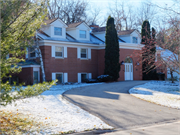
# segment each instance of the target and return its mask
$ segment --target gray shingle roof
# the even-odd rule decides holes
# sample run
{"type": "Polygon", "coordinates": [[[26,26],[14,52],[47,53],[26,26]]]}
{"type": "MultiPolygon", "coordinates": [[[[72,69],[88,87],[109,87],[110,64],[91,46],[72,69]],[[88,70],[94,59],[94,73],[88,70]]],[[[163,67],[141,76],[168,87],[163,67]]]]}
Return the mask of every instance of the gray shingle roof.
{"type": "Polygon", "coordinates": [[[82,40],[78,40],[73,37],[70,35],[66,33],[66,39],[62,38],[57,38],[49,37],[48,35],[38,31],[38,35],[41,39],[48,40],[57,41],[70,42],[85,43],[91,44],[95,44],[99,45],[100,44],[104,44],[104,41],[103,41],[94,35],[92,34],[90,34],[90,41],[82,40]]]}
{"type": "Polygon", "coordinates": [[[57,20],[59,18],[55,18],[53,19],[46,20],[44,21],[46,24],[50,24],[57,20]]]}
{"type": "Polygon", "coordinates": [[[18,65],[19,66],[32,65],[40,65],[40,64],[33,60],[26,60],[22,62],[19,62],[18,65]]]}
{"type": "Polygon", "coordinates": [[[79,22],[70,24],[68,24],[68,28],[74,28],[78,26],[82,23],[84,22],[83,21],[79,22]]]}
{"type": "Polygon", "coordinates": [[[131,30],[119,31],[118,30],[118,34],[119,36],[124,35],[128,35],[135,31],[135,29],[133,29],[131,30]]]}

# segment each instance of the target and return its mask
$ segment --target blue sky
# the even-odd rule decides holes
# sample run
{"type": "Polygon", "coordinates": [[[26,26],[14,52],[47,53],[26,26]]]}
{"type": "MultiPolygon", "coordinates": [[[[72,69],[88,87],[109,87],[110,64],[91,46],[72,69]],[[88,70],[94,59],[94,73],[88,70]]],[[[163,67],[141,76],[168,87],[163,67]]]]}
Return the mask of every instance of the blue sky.
{"type": "MultiPolygon", "coordinates": [[[[97,7],[102,8],[103,11],[107,11],[106,10],[112,2],[113,5],[114,0],[88,0],[89,2],[92,6],[93,7],[97,7]]],[[[150,0],[151,2],[160,6],[164,6],[165,4],[165,3],[169,6],[173,5],[172,4],[172,0],[150,0]]],[[[137,7],[140,6],[141,2],[147,2],[147,0],[124,0],[124,1],[129,3],[137,7]]],[[[116,1],[120,2],[123,0],[118,0],[116,1]]]]}
{"type": "MultiPolygon", "coordinates": [[[[92,9],[95,8],[101,9],[101,18],[103,18],[109,15],[109,13],[108,15],[109,7],[112,3],[113,6],[115,0],[87,0],[91,6],[92,9]]],[[[160,6],[161,7],[163,7],[166,3],[168,7],[172,5],[173,4],[172,0],[118,0],[116,1],[120,2],[124,1],[126,5],[126,3],[127,3],[131,5],[136,9],[138,9],[138,7],[140,7],[142,2],[145,2],[150,1],[150,2],[160,6]]]]}

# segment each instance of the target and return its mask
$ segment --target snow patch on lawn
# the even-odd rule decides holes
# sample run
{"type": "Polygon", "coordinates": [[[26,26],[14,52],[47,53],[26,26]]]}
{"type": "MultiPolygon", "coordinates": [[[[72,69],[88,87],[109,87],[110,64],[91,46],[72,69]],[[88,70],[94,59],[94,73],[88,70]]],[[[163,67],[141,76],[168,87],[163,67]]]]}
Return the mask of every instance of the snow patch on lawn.
{"type": "Polygon", "coordinates": [[[175,108],[180,109],[180,97],[179,82],[172,83],[169,81],[152,81],[142,85],[136,86],[129,90],[129,93],[134,96],[136,97],[147,101],[150,102],[165,106],[175,108]]]}
{"type": "Polygon", "coordinates": [[[11,111],[17,113],[17,109],[18,109],[18,113],[21,113],[28,116],[38,122],[43,122],[43,126],[47,127],[40,132],[43,134],[58,134],[62,132],[64,132],[73,131],[78,132],[91,129],[111,129],[112,127],[108,125],[98,118],[85,111],[62,98],[62,94],[66,91],[74,88],[86,86],[91,85],[95,85],[93,84],[75,84],[73,85],[58,85],[54,86],[49,90],[42,93],[41,96],[34,97],[16,101],[16,102],[12,104],[5,107],[1,107],[1,110],[11,111]]]}

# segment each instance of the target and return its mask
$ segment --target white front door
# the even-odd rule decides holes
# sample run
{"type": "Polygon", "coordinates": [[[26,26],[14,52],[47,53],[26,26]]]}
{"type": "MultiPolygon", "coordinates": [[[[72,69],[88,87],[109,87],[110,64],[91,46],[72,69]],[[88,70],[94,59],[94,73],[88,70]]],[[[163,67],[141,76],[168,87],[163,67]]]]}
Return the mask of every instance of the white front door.
{"type": "Polygon", "coordinates": [[[133,80],[133,64],[131,63],[125,63],[125,80],[133,80]]]}

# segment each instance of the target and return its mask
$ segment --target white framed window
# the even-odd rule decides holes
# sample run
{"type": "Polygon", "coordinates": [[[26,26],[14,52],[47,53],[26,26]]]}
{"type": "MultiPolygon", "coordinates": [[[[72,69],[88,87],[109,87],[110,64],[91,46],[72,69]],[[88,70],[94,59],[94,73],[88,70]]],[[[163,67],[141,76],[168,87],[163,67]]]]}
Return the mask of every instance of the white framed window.
{"type": "Polygon", "coordinates": [[[138,43],[138,38],[137,37],[133,37],[133,43],[138,43]]]}
{"type": "Polygon", "coordinates": [[[86,82],[86,79],[88,79],[88,77],[87,73],[81,73],[81,82],[86,82]]]}
{"type": "Polygon", "coordinates": [[[80,36],[79,34],[80,38],[86,38],[86,31],[84,30],[80,30],[79,32],[80,36]]]}
{"type": "Polygon", "coordinates": [[[35,58],[36,56],[35,49],[33,48],[29,48],[29,57],[31,58],[35,58]]]}
{"type": "Polygon", "coordinates": [[[87,56],[87,49],[81,48],[81,58],[85,58],[86,60],[87,56]]]}
{"type": "Polygon", "coordinates": [[[68,73],[58,72],[54,72],[56,73],[52,73],[52,80],[56,80],[57,79],[58,80],[57,84],[58,83],[68,82],[68,73]]]}
{"type": "Polygon", "coordinates": [[[78,73],[78,77],[77,75],[78,79],[78,83],[85,82],[87,78],[88,79],[92,79],[92,73],[78,73]]]}
{"type": "Polygon", "coordinates": [[[38,67],[33,67],[33,84],[41,82],[40,81],[40,68],[39,67],[37,68],[38,67]]]}
{"type": "Polygon", "coordinates": [[[55,46],[55,57],[63,58],[63,47],[61,47],[55,46]]]}
{"type": "Polygon", "coordinates": [[[63,83],[63,73],[56,73],[56,76],[55,76],[58,81],[57,83],[63,83]]]}
{"type": "Polygon", "coordinates": [[[58,27],[54,27],[54,35],[61,36],[62,36],[62,28],[58,27]]]}

